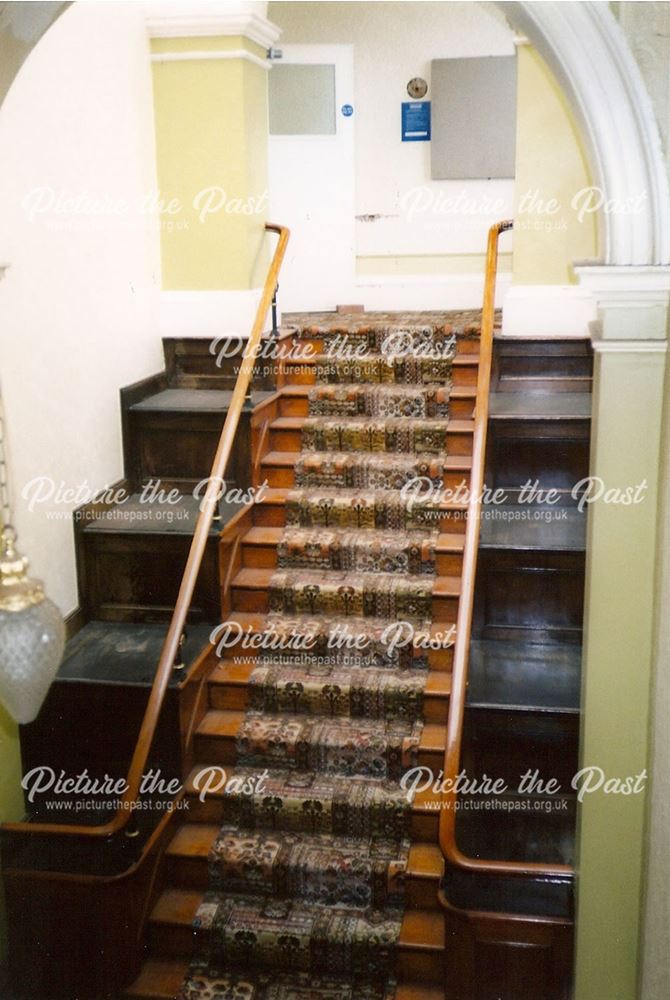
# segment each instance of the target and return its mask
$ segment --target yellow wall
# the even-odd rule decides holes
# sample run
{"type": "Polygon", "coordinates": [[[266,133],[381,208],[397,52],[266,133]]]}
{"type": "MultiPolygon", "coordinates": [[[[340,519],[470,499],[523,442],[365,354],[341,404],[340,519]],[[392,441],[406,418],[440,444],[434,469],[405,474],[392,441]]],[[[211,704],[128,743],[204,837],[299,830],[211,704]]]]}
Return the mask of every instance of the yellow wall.
{"type": "Polygon", "coordinates": [[[577,128],[565,98],[549,69],[531,45],[521,45],[518,49],[518,92],[516,190],[513,284],[566,284],[576,281],[571,266],[573,262],[595,258],[597,249],[596,216],[588,213],[580,223],[577,210],[570,206],[576,194],[592,184],[577,128]],[[538,197],[546,208],[553,199],[559,209],[549,212],[541,212],[538,197]]]}
{"type": "MultiPolygon", "coordinates": [[[[161,223],[162,286],[169,290],[224,290],[247,289],[257,284],[258,258],[267,206],[267,70],[243,58],[218,59],[214,58],[153,63],[158,188],[164,206],[176,199],[181,208],[173,215],[164,211],[161,223]],[[201,219],[206,193],[213,189],[211,211],[201,219]]],[[[262,59],[265,52],[257,45],[241,37],[215,37],[211,38],[153,39],[152,52],[235,51],[245,50],[262,59]]]]}

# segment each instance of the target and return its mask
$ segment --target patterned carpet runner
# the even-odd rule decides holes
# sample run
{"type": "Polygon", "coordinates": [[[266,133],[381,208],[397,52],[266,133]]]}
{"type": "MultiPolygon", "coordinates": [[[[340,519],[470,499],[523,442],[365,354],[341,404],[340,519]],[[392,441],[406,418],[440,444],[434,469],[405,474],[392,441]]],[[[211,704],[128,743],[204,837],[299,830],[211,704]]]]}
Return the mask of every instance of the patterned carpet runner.
{"type": "Polygon", "coordinates": [[[209,888],[195,918],[196,956],[179,1000],[394,1000],[394,952],[403,917],[403,883],[409,849],[410,805],[398,782],[404,771],[414,765],[422,729],[422,705],[428,658],[412,643],[389,650],[385,632],[399,621],[410,622],[419,638],[429,631],[437,540],[436,511],[409,506],[398,492],[410,477],[427,476],[440,485],[444,469],[451,375],[456,338],[479,334],[479,314],[430,314],[345,317],[325,313],[302,337],[322,339],[292,490],[287,501],[287,524],[278,548],[278,568],[271,579],[266,634],[274,639],[311,636],[309,651],[277,644],[260,652],[250,679],[250,705],[237,739],[237,775],[268,773],[260,791],[230,794],[224,825],[209,857],[209,888]]]}

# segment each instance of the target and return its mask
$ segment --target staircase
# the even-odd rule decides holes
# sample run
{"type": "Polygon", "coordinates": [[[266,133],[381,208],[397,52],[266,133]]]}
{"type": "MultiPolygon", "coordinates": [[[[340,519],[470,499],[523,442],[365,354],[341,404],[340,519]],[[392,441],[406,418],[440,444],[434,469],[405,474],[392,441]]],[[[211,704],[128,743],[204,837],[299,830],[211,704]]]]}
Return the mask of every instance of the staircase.
{"type": "MultiPolygon", "coordinates": [[[[424,515],[427,526],[392,527],[402,508],[398,493],[344,485],[352,462],[382,456],[380,475],[411,477],[417,452],[361,452],[356,447],[362,431],[356,416],[341,416],[343,407],[355,407],[368,427],[375,418],[364,413],[365,395],[379,397],[388,411],[401,405],[421,413],[414,421],[417,434],[427,426],[448,456],[439,477],[446,488],[467,484],[471,458],[478,343],[464,319],[456,316],[454,357],[446,367],[454,374],[440,383],[322,383],[323,353],[339,327],[353,342],[362,324],[353,317],[298,317],[300,340],[316,354],[312,361],[288,362],[280,395],[272,402],[255,484],[269,483],[259,502],[237,519],[235,557],[224,607],[245,633],[262,636],[270,620],[290,635],[306,630],[310,619],[321,643],[336,618],[358,632],[409,617],[430,637],[451,636],[436,650],[408,649],[396,664],[379,656],[352,669],[344,659],[327,673],[243,651],[238,644],[210,656],[206,707],[195,733],[193,766],[187,781],[188,821],[179,826],[167,849],[164,882],[148,924],[149,957],[127,996],[173,998],[188,974],[184,997],[204,997],[215,980],[196,964],[207,951],[230,895],[227,936],[218,985],[244,973],[263,990],[263,968],[278,975],[287,996],[385,997],[395,986],[385,980],[391,965],[398,999],[436,1000],[444,996],[444,927],[437,896],[444,865],[437,839],[439,814],[429,793],[407,804],[398,783],[403,771],[416,762],[438,773],[443,763],[453,635],[460,589],[465,503],[440,499],[424,515]],[[221,766],[232,781],[268,769],[267,792],[254,797],[221,790],[200,801],[198,775],[221,766]],[[321,449],[328,434],[343,444],[342,451],[329,450],[337,468],[334,489],[324,475],[321,449]],[[327,905],[345,907],[351,927],[322,926],[327,905]],[[433,420],[424,414],[438,387],[449,415],[433,420]],[[328,956],[326,968],[301,954],[305,934],[311,948],[328,956]],[[259,896],[270,891],[278,912],[264,913],[259,896]],[[292,921],[295,953],[280,954],[292,921]],[[376,502],[377,527],[371,526],[368,504],[376,502]],[[262,932],[272,944],[255,945],[262,932]],[[273,861],[253,863],[269,854],[273,861]]],[[[387,442],[413,422],[406,417],[381,417],[375,422],[387,442]]],[[[385,321],[366,314],[361,339],[376,338],[385,321]]],[[[432,317],[408,317],[421,332],[432,317]]],[[[346,362],[334,377],[349,378],[346,362]]]]}
{"type": "MultiPolygon", "coordinates": [[[[73,820],[35,810],[30,823],[4,827],[2,844],[15,989],[24,996],[204,1000],[226,995],[244,1000],[514,1000],[566,1000],[571,977],[572,899],[573,802],[565,817],[463,812],[453,821],[464,864],[445,847],[443,798],[431,788],[406,796],[402,774],[419,765],[439,777],[453,732],[453,706],[463,704],[465,727],[456,765],[471,774],[513,775],[527,761],[571,775],[576,757],[585,524],[568,490],[587,471],[591,364],[586,342],[495,340],[485,483],[507,491],[505,510],[512,515],[520,502],[514,490],[529,477],[559,491],[566,518],[552,522],[482,521],[467,694],[460,688],[457,620],[473,597],[468,485],[481,469],[482,396],[479,400],[480,314],[333,314],[287,315],[278,339],[284,355],[244,402],[234,388],[241,359],[216,364],[206,340],[165,342],[167,371],[122,392],[127,512],[142,511],[142,491],[153,481],[186,492],[207,475],[216,429],[237,398],[242,417],[228,469],[233,488],[256,490],[256,502],[224,502],[202,536],[202,569],[192,588],[187,640],[178,650],[174,622],[154,670],[198,510],[191,496],[180,497],[180,523],[109,523],[110,504],[90,504],[76,523],[83,610],[57,682],[37,723],[22,733],[24,761],[37,767],[57,739],[66,772],[90,757],[97,772],[113,758],[123,774],[155,675],[167,679],[147,766],[159,765],[184,781],[175,813],[139,814],[120,834],[96,841],[91,829],[115,816],[81,816],[87,838],[49,823],[73,820]],[[381,339],[400,332],[413,348],[390,363],[381,339]],[[402,621],[413,626],[404,644],[390,648],[382,635],[402,621]],[[418,475],[431,498],[412,504],[401,488],[418,475]],[[27,946],[40,921],[40,955],[27,946]]],[[[491,330],[493,274],[487,284],[491,330]]]]}

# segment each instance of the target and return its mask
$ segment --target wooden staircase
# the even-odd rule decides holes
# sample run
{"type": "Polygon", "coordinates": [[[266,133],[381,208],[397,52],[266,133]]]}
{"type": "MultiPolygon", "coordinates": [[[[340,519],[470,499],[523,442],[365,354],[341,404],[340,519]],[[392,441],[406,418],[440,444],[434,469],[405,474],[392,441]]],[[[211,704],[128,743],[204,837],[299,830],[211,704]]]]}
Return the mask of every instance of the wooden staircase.
{"type": "MultiPolygon", "coordinates": [[[[138,978],[128,991],[128,997],[168,1000],[184,979],[193,946],[192,922],[207,884],[207,856],[226,814],[226,797],[222,792],[201,802],[194,785],[195,776],[205,768],[223,766],[230,778],[235,776],[236,738],[249,698],[248,679],[255,665],[254,656],[241,656],[236,646],[231,646],[220,661],[213,650],[209,655],[206,707],[194,734],[194,762],[186,785],[188,822],[180,823],[167,849],[161,887],[148,922],[148,957],[138,978]]],[[[285,521],[285,499],[293,484],[293,466],[300,447],[301,429],[307,414],[307,392],[314,379],[312,366],[301,361],[299,375],[294,364],[286,363],[278,393],[258,409],[257,422],[268,420],[263,453],[257,456],[255,484],[270,483],[259,502],[237,519],[235,527],[239,541],[234,550],[228,593],[223,596],[224,615],[256,633],[261,632],[268,607],[268,583],[277,565],[277,548],[285,521]]],[[[445,922],[438,904],[438,887],[445,868],[438,842],[438,799],[429,793],[418,794],[411,813],[411,846],[406,883],[407,905],[397,949],[398,1000],[444,1000],[445,922]]],[[[450,454],[444,487],[455,489],[469,478],[477,365],[477,340],[461,340],[454,366],[454,412],[448,428],[450,454]]],[[[433,584],[433,635],[446,634],[456,621],[462,561],[465,503],[443,502],[437,553],[438,575],[433,584]]],[[[450,683],[451,648],[430,651],[424,708],[425,723],[418,752],[418,762],[438,774],[443,764],[450,683]]],[[[226,526],[222,557],[228,560],[232,525],[226,526]]],[[[316,352],[322,347],[319,339],[310,341],[316,352]]]]}
{"type": "MultiPolygon", "coordinates": [[[[578,719],[579,646],[584,555],[583,521],[569,505],[567,522],[543,527],[485,524],[482,531],[463,762],[469,772],[511,770],[529,754],[550,769],[559,761],[566,774],[574,767],[578,719]]],[[[470,966],[461,959],[481,946],[494,958],[491,970],[507,968],[507,999],[524,955],[531,964],[551,955],[551,975],[569,979],[571,927],[569,892],[554,900],[546,883],[471,878],[445,868],[438,842],[439,813],[434,792],[418,793],[411,810],[406,908],[397,953],[398,1000],[470,1000],[470,966]],[[445,873],[450,903],[446,914],[438,901],[438,888],[445,873]]],[[[173,740],[167,755],[175,759],[179,742],[187,808],[174,814],[165,827],[159,861],[142,890],[138,926],[144,926],[142,965],[124,996],[170,1000],[182,984],[194,944],[192,921],[207,885],[207,856],[232,799],[220,789],[201,800],[195,777],[204,767],[225,767],[229,779],[237,776],[235,739],[247,708],[254,654],[231,647],[220,660],[213,650],[188,655],[183,679],[170,691],[171,707],[161,741],[173,740]]],[[[211,620],[234,618],[245,630],[260,633],[267,611],[269,578],[275,569],[302,422],[309,418],[307,394],[314,375],[302,361],[298,381],[291,381],[296,365],[278,365],[276,388],[259,391],[249,410],[246,465],[238,459],[236,477],[258,485],[280,474],[251,507],[226,509],[209,542],[208,599],[218,607],[211,620]]],[[[585,342],[513,344],[503,339],[496,342],[496,378],[491,399],[487,485],[509,489],[537,470],[542,486],[564,488],[584,474],[588,457],[590,358],[585,342]],[[531,357],[524,367],[519,355],[523,350],[531,357]]],[[[522,858],[557,846],[574,824],[574,815],[557,827],[546,821],[539,841],[537,828],[487,815],[459,822],[459,843],[475,857],[522,858]]],[[[467,503],[441,499],[433,601],[435,637],[453,629],[458,609],[467,503]]],[[[468,481],[478,355],[477,342],[464,340],[456,358],[449,430],[452,461],[445,474],[446,487],[468,481]]],[[[437,773],[443,767],[453,648],[430,650],[419,761],[437,773]]],[[[180,359],[170,389],[189,393],[190,405],[206,409],[202,393],[222,392],[222,375],[200,341],[170,345],[166,353],[180,359]]],[[[131,602],[125,609],[101,599],[95,606],[109,611],[81,631],[94,628],[96,641],[114,628],[128,640],[135,628],[155,645],[157,606],[131,602]]],[[[70,711],[80,720],[86,713],[86,693],[77,701],[72,686],[55,700],[49,729],[31,752],[36,764],[70,711]]],[[[38,880],[9,895],[12,922],[51,905],[38,880]]],[[[65,875],[65,890],[56,879],[48,882],[81,935],[87,923],[85,904],[77,904],[70,875],[65,875]]],[[[128,532],[125,542],[149,580],[153,537],[162,546],[160,531],[128,532]]],[[[92,740],[107,718],[126,712],[118,677],[114,699],[88,720],[92,740]]],[[[86,544],[97,546],[95,519],[87,522],[86,544]]],[[[165,391],[161,385],[146,384],[144,399],[165,391]]],[[[203,623],[207,618],[202,598],[195,610],[203,623]]],[[[546,997],[563,999],[562,984],[546,997]]],[[[80,670],[83,653],[79,646],[75,657],[80,670]]],[[[24,752],[33,745],[24,731],[24,752]]],[[[194,464],[193,477],[207,474],[194,464]]],[[[131,407],[143,399],[136,390],[131,407]]],[[[489,976],[487,988],[499,988],[489,976]]],[[[117,558],[127,560],[128,547],[117,558]]]]}

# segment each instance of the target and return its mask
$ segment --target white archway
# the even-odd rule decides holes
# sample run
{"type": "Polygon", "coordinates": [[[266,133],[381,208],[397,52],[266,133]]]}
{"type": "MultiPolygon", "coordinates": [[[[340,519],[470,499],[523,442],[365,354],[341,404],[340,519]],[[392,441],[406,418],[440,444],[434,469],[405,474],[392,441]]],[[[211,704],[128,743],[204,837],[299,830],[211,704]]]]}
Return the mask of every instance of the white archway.
{"type": "Polygon", "coordinates": [[[603,265],[638,266],[670,264],[670,195],[660,139],[649,96],[636,63],[621,29],[606,2],[540,2],[528,0],[523,2],[501,2],[497,4],[517,30],[525,34],[546,60],[563,88],[582,128],[595,180],[608,199],[624,206],[643,192],[647,194],[642,210],[632,214],[621,211],[601,214],[599,221],[600,252],[603,265]]]}

